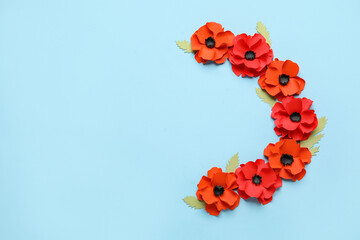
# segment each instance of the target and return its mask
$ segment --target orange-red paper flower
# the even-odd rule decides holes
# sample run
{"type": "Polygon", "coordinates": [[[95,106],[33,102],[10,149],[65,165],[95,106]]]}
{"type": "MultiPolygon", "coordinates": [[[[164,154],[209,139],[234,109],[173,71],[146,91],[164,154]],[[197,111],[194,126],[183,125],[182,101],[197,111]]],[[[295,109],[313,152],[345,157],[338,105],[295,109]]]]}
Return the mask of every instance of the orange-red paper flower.
{"type": "Polygon", "coordinates": [[[193,51],[197,51],[195,57],[198,63],[205,63],[208,61],[214,61],[218,64],[224,63],[228,55],[228,48],[233,46],[234,34],[229,31],[225,31],[221,24],[213,22],[209,22],[203,26],[198,29],[191,37],[191,47],[193,51]]]}
{"type": "Polygon", "coordinates": [[[309,110],[313,102],[312,100],[305,98],[295,98],[292,96],[288,97],[284,97],[282,102],[278,102],[273,106],[272,111],[271,117],[275,119],[275,126],[274,130],[278,136],[287,137],[299,141],[308,139],[312,131],[316,129],[318,122],[317,117],[313,110],[309,110]]]}
{"type": "Polygon", "coordinates": [[[276,189],[282,186],[282,180],[274,171],[269,165],[269,163],[265,163],[265,160],[259,159],[254,162],[250,161],[245,164],[241,164],[239,168],[237,168],[235,173],[237,177],[238,189],[238,193],[242,198],[247,199],[250,197],[254,197],[257,198],[258,202],[264,205],[272,201],[272,196],[276,189]]]}
{"type": "Polygon", "coordinates": [[[287,96],[291,96],[296,94],[300,94],[303,89],[305,85],[305,81],[301,78],[297,76],[299,69],[298,65],[290,60],[282,61],[275,59],[275,61],[272,61],[268,67],[264,75],[259,78],[258,82],[261,88],[265,90],[272,96],[276,98],[281,101],[283,97],[287,96]]]}
{"type": "Polygon", "coordinates": [[[265,38],[260,34],[257,33],[252,36],[245,34],[237,35],[234,39],[234,45],[229,51],[229,59],[232,64],[232,69],[234,73],[238,76],[242,75],[243,76],[256,77],[261,75],[265,72],[267,65],[269,65],[273,58],[273,51],[270,47],[265,38]]]}
{"type": "Polygon", "coordinates": [[[214,167],[208,171],[207,176],[203,176],[201,180],[198,185],[198,189],[196,193],[198,199],[204,201],[206,205],[205,209],[209,214],[217,216],[221,210],[229,209],[234,210],[239,204],[240,198],[238,194],[233,190],[237,188],[236,177],[234,173],[224,173],[221,168],[214,167]]]}
{"type": "Polygon", "coordinates": [[[264,156],[268,157],[270,165],[281,178],[288,179],[292,179],[293,181],[300,180],[303,178],[306,172],[305,165],[311,162],[311,157],[312,155],[308,148],[299,147],[301,146],[295,140],[289,139],[283,139],[275,144],[270,143],[264,151],[264,156]]]}

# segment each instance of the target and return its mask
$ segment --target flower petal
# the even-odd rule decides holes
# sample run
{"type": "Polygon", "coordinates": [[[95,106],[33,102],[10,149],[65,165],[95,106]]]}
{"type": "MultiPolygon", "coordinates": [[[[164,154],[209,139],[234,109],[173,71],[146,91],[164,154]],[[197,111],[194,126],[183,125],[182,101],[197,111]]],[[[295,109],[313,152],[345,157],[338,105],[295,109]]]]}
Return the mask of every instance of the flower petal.
{"type": "Polygon", "coordinates": [[[291,77],[293,77],[297,75],[299,71],[299,66],[295,63],[290,60],[286,60],[283,65],[282,70],[283,74],[285,74],[291,77]]]}
{"type": "Polygon", "coordinates": [[[256,185],[253,183],[249,181],[246,186],[245,188],[245,192],[248,196],[257,198],[262,194],[264,187],[260,185],[256,185]]]}
{"type": "Polygon", "coordinates": [[[205,209],[210,215],[217,216],[221,213],[220,212],[217,208],[215,204],[206,204],[205,209]]]}
{"type": "Polygon", "coordinates": [[[241,167],[243,173],[246,179],[252,179],[252,178],[257,172],[257,166],[254,162],[250,161],[245,164],[245,165],[241,167]]]}
{"type": "Polygon", "coordinates": [[[231,206],[238,200],[239,196],[234,191],[230,190],[225,190],[221,196],[220,194],[220,200],[226,203],[227,205],[231,206]]]}
{"type": "Polygon", "coordinates": [[[277,177],[273,169],[269,167],[270,168],[263,168],[260,172],[259,174],[261,177],[262,182],[261,183],[265,188],[269,188],[270,186],[274,185],[277,178],[277,177]]]}

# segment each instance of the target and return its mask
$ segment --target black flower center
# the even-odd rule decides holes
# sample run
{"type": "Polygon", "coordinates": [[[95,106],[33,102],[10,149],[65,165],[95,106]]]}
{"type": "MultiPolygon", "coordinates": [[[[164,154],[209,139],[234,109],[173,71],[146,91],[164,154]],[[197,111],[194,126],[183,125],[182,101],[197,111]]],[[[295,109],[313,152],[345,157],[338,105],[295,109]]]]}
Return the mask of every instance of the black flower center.
{"type": "Polygon", "coordinates": [[[252,181],[255,185],[259,185],[262,181],[261,178],[262,177],[256,174],[252,177],[252,181]]]}
{"type": "Polygon", "coordinates": [[[288,154],[283,154],[281,157],[280,162],[281,160],[281,162],[284,166],[289,165],[291,165],[292,164],[294,160],[293,161],[293,156],[288,154]]]}
{"type": "Polygon", "coordinates": [[[293,112],[290,116],[290,120],[294,122],[300,122],[301,121],[301,117],[300,113],[296,112],[293,112]]]}
{"type": "Polygon", "coordinates": [[[251,61],[255,59],[255,52],[254,52],[250,50],[251,51],[247,51],[245,54],[245,59],[251,61]]]}
{"type": "Polygon", "coordinates": [[[289,76],[285,74],[283,74],[279,76],[279,83],[283,86],[287,85],[289,81],[289,76]]]}
{"type": "Polygon", "coordinates": [[[208,37],[205,41],[206,46],[209,48],[214,48],[215,46],[215,42],[214,38],[210,37],[208,37]]]}
{"type": "Polygon", "coordinates": [[[213,190],[215,195],[218,196],[222,195],[224,191],[224,188],[222,186],[216,185],[213,190]]]}

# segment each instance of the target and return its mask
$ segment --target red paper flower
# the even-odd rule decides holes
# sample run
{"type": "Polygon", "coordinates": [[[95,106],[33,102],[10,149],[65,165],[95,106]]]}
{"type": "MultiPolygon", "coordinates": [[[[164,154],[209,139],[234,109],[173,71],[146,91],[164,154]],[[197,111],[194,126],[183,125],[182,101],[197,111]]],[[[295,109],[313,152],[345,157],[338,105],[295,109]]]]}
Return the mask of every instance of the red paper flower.
{"type": "Polygon", "coordinates": [[[316,129],[318,122],[317,117],[313,110],[309,110],[313,102],[312,100],[305,98],[296,98],[292,97],[285,97],[282,102],[283,103],[278,102],[273,106],[271,115],[275,120],[275,126],[274,130],[278,136],[286,137],[286,136],[295,140],[299,141],[308,139],[312,131],[316,129]]]}
{"type": "Polygon", "coordinates": [[[269,95],[273,96],[281,101],[285,96],[291,96],[296,94],[300,94],[303,89],[305,85],[305,81],[301,78],[297,76],[299,69],[298,65],[290,60],[282,61],[275,59],[275,61],[272,61],[268,67],[264,75],[259,78],[258,82],[261,88],[267,91],[269,95]]]}
{"type": "Polygon", "coordinates": [[[282,180],[274,171],[269,165],[269,163],[265,163],[265,160],[259,159],[254,162],[250,161],[245,164],[241,164],[239,168],[237,168],[235,173],[237,177],[238,193],[242,198],[247,199],[250,197],[254,197],[257,198],[258,202],[264,205],[272,201],[272,196],[276,189],[282,186],[282,180]]]}
{"type": "Polygon", "coordinates": [[[233,44],[234,34],[229,31],[225,31],[221,24],[213,22],[209,22],[203,26],[198,29],[191,37],[191,47],[193,51],[197,51],[195,57],[198,63],[205,63],[208,61],[214,61],[218,64],[224,63],[228,55],[228,48],[234,45],[233,44]]]}
{"type": "Polygon", "coordinates": [[[201,180],[198,185],[198,189],[196,193],[198,200],[203,200],[206,204],[205,210],[210,214],[217,216],[221,210],[229,209],[234,210],[239,204],[240,198],[238,194],[233,190],[237,188],[236,177],[234,173],[224,173],[221,168],[214,167],[208,171],[207,176],[203,176],[201,180]]]}
{"type": "Polygon", "coordinates": [[[275,144],[270,143],[264,151],[264,154],[269,160],[270,165],[281,178],[287,179],[291,179],[294,181],[302,179],[306,173],[305,165],[311,162],[312,155],[308,148],[299,147],[301,146],[295,140],[289,139],[283,139],[275,144]]]}
{"type": "Polygon", "coordinates": [[[261,75],[265,72],[267,65],[269,65],[273,58],[273,52],[266,40],[261,34],[256,33],[253,36],[245,34],[237,35],[234,39],[234,45],[229,51],[229,59],[232,64],[232,69],[237,76],[243,76],[256,77],[261,75]]]}

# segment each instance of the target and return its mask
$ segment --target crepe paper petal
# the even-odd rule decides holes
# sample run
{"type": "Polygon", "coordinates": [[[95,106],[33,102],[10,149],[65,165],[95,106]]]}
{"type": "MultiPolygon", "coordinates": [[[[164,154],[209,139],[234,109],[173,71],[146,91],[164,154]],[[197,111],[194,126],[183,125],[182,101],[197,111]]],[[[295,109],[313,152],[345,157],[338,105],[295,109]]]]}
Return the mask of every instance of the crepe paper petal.
{"type": "Polygon", "coordinates": [[[274,144],[270,143],[264,151],[264,155],[268,158],[270,166],[274,169],[276,174],[278,174],[281,178],[286,179],[290,179],[294,181],[299,180],[303,177],[306,172],[305,169],[305,164],[311,163],[311,153],[309,149],[301,146],[298,142],[292,139],[281,139],[280,141],[274,144]]]}
{"type": "Polygon", "coordinates": [[[256,166],[255,162],[250,161],[245,164],[246,165],[241,166],[242,171],[244,175],[247,180],[251,180],[253,176],[257,173],[257,164],[256,166]]]}
{"type": "Polygon", "coordinates": [[[301,93],[305,86],[305,80],[297,76],[299,70],[299,66],[295,63],[289,60],[284,61],[280,61],[276,59],[270,63],[264,75],[259,78],[258,83],[262,89],[268,92],[268,94],[276,98],[277,100],[282,101],[284,97],[289,96],[297,95],[301,93]]]}
{"type": "Polygon", "coordinates": [[[238,197],[237,193],[231,190],[225,190],[223,194],[221,195],[220,196],[221,201],[225,202],[228,206],[233,206],[235,204],[238,199],[238,197]]]}
{"type": "Polygon", "coordinates": [[[283,65],[282,68],[282,73],[287,75],[291,77],[297,76],[297,75],[299,72],[299,66],[295,63],[290,60],[286,60],[283,65]]]}
{"type": "Polygon", "coordinates": [[[256,88],[256,92],[259,98],[264,102],[268,104],[272,107],[275,105],[276,101],[276,100],[264,91],[259,88],[256,88]]]}
{"type": "Polygon", "coordinates": [[[207,173],[208,177],[212,179],[215,174],[223,172],[222,171],[222,169],[220,168],[214,167],[210,169],[207,173]]]}
{"type": "Polygon", "coordinates": [[[198,189],[201,190],[209,186],[210,183],[211,185],[211,179],[205,176],[203,176],[200,181],[198,185],[198,189]]]}
{"type": "Polygon", "coordinates": [[[270,47],[272,43],[271,41],[269,32],[264,24],[260,21],[257,24],[257,32],[263,36],[266,40],[266,41],[269,45],[270,47]]]}
{"type": "Polygon", "coordinates": [[[185,53],[193,53],[193,51],[191,47],[191,45],[188,41],[184,40],[182,41],[176,41],[177,46],[181,49],[184,50],[185,53]]]}
{"type": "Polygon", "coordinates": [[[236,177],[235,173],[230,173],[222,172],[221,168],[214,167],[208,171],[208,176],[203,176],[198,185],[198,189],[196,195],[198,200],[203,200],[206,205],[205,209],[209,214],[214,215],[218,215],[221,210],[229,209],[233,209],[238,206],[240,197],[233,189],[237,189],[236,177]]]}
{"type": "Polygon", "coordinates": [[[198,63],[205,63],[208,61],[212,61],[218,64],[223,64],[228,56],[228,49],[233,46],[234,34],[229,31],[225,31],[221,24],[213,22],[208,22],[197,30],[191,37],[191,45],[192,51],[196,52],[195,58],[198,63]]]}
{"type": "Polygon", "coordinates": [[[273,52],[266,40],[261,34],[256,33],[253,36],[245,34],[237,35],[234,39],[234,47],[229,49],[229,60],[233,66],[232,69],[237,76],[243,75],[242,76],[256,77],[261,75],[265,73],[267,67],[271,62],[273,58],[273,52]]]}
{"type": "Polygon", "coordinates": [[[312,101],[306,98],[295,98],[292,96],[288,97],[285,97],[282,102],[276,103],[272,109],[272,118],[274,118],[276,127],[274,129],[277,135],[281,136],[282,138],[287,137],[299,141],[307,140],[310,136],[311,132],[315,130],[318,124],[317,117],[313,110],[309,111],[312,101]],[[302,115],[305,111],[305,115],[306,121],[302,121],[302,115]]]}
{"type": "Polygon", "coordinates": [[[239,165],[239,160],[238,153],[236,153],[229,161],[226,165],[226,172],[235,172],[236,169],[239,165]]]}
{"type": "Polygon", "coordinates": [[[220,214],[220,211],[217,209],[216,204],[207,204],[205,207],[205,209],[210,215],[217,216],[220,214]]]}
{"type": "Polygon", "coordinates": [[[234,172],[237,177],[237,182],[239,187],[238,192],[239,196],[245,199],[250,197],[254,197],[258,199],[259,203],[265,204],[269,202],[265,199],[272,199],[272,195],[275,191],[275,189],[281,187],[282,183],[281,179],[271,167],[269,163],[265,163],[264,159],[259,159],[254,162],[250,161],[245,164],[241,164],[239,168],[234,172]]]}
{"type": "Polygon", "coordinates": [[[188,206],[193,208],[196,209],[201,209],[205,208],[205,202],[201,201],[200,201],[194,196],[188,196],[184,198],[183,199],[183,200],[188,206]]]}

